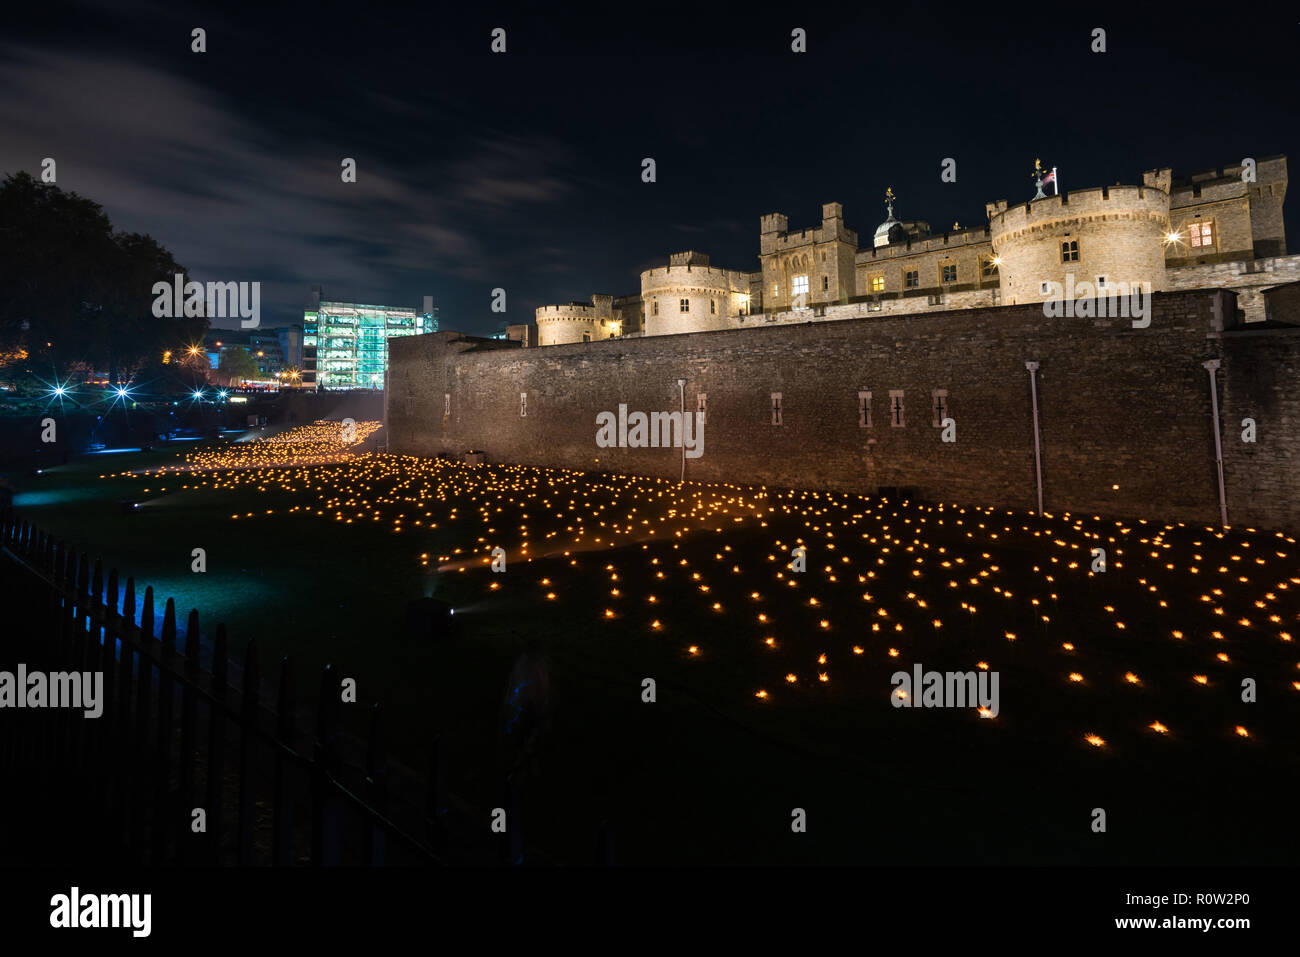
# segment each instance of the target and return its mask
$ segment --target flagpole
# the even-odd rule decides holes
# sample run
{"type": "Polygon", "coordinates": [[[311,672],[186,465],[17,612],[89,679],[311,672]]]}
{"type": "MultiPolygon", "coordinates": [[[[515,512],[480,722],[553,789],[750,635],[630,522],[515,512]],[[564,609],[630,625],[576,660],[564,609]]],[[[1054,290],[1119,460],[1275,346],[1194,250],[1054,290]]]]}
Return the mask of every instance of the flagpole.
{"type": "Polygon", "coordinates": [[[1057,176],[1057,168],[1053,166],[1052,171],[1053,175],[1054,195],[1059,195],[1059,179],[1057,176]]]}

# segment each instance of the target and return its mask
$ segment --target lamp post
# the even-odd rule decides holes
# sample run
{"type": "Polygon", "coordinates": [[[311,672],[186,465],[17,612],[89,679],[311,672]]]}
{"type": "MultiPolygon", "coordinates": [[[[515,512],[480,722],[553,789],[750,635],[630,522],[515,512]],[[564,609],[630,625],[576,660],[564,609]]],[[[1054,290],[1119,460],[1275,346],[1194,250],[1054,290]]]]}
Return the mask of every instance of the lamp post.
{"type": "Polygon", "coordinates": [[[1226,506],[1226,492],[1225,488],[1220,430],[1219,412],[1217,398],[1216,372],[1221,366],[1220,359],[1211,359],[1202,363],[1209,375],[1214,432],[1218,488],[1221,518],[1221,523],[1224,527],[1228,526],[1226,506]]]}
{"type": "Polygon", "coordinates": [[[684,482],[684,478],[686,465],[686,444],[684,440],[686,424],[686,417],[684,397],[684,387],[687,380],[684,378],[679,378],[677,382],[679,386],[680,404],[683,434],[681,465],[681,481],[684,482]]]}

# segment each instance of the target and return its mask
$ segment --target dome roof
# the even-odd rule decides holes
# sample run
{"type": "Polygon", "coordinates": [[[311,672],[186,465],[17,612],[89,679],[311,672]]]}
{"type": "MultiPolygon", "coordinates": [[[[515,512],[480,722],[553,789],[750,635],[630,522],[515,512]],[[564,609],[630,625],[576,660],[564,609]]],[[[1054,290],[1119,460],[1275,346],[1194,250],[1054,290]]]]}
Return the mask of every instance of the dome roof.
{"type": "Polygon", "coordinates": [[[895,219],[893,211],[894,195],[891,189],[887,189],[886,196],[888,218],[877,227],[874,234],[873,247],[880,247],[906,237],[906,230],[899,221],[895,219]]]}
{"type": "Polygon", "coordinates": [[[878,226],[874,235],[874,247],[880,247],[905,236],[905,231],[901,224],[891,214],[890,217],[878,226]]]}

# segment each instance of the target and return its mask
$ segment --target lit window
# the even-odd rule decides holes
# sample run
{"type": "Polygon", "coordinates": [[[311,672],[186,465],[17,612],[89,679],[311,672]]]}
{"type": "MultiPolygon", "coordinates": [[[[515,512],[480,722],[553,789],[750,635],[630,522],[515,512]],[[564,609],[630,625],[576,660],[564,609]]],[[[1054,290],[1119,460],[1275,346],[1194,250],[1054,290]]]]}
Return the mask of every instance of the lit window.
{"type": "Polygon", "coordinates": [[[1061,247],[1061,261],[1066,263],[1079,261],[1079,244],[1077,240],[1063,241],[1061,247]]]}
{"type": "Polygon", "coordinates": [[[945,283],[955,282],[957,278],[957,268],[956,264],[946,264],[942,266],[942,281],[945,283]]]}
{"type": "Polygon", "coordinates": [[[772,289],[772,293],[774,297],[779,297],[779,283],[773,283],[772,289]]]}
{"type": "Polygon", "coordinates": [[[1196,248],[1202,248],[1214,245],[1213,225],[1211,221],[1191,223],[1188,228],[1190,246],[1196,248]]]}
{"type": "Polygon", "coordinates": [[[919,288],[919,270],[910,270],[904,272],[904,284],[905,288],[919,288]]]}
{"type": "Polygon", "coordinates": [[[873,293],[883,292],[885,288],[885,279],[883,275],[872,275],[870,281],[870,288],[873,293]]]}
{"type": "Polygon", "coordinates": [[[809,292],[809,278],[805,275],[793,277],[792,284],[793,295],[797,296],[802,294],[805,295],[809,292]]]}
{"type": "Polygon", "coordinates": [[[998,266],[995,260],[991,259],[987,259],[982,262],[982,276],[985,278],[990,278],[998,275],[998,266]]]}
{"type": "Polygon", "coordinates": [[[689,298],[681,298],[679,301],[679,311],[682,313],[689,313],[689,298]]]}

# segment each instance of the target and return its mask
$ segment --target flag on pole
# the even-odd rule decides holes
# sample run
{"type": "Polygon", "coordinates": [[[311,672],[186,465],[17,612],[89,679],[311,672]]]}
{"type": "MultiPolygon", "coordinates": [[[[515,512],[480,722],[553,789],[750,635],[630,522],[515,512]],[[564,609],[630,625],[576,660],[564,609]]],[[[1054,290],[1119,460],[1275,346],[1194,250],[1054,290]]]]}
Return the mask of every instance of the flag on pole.
{"type": "Polygon", "coordinates": [[[1044,185],[1055,182],[1056,178],[1056,171],[1054,167],[1051,172],[1050,172],[1044,177],[1042,181],[1044,185]]]}

